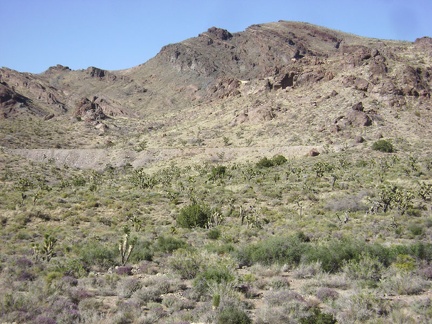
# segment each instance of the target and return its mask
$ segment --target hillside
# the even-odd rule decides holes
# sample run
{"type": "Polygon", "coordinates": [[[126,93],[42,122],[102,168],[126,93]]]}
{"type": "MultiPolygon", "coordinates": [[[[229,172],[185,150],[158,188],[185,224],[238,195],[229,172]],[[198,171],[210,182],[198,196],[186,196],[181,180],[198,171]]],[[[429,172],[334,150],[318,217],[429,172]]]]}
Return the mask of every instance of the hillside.
{"type": "Polygon", "coordinates": [[[277,23],[254,25],[239,34],[213,27],[196,37],[165,46],[156,57],[141,65],[128,70],[106,71],[93,67],[83,70],[73,71],[63,66],[56,66],[39,75],[21,73],[4,68],[0,70],[2,123],[0,142],[6,148],[71,149],[96,148],[133,149],[140,145],[155,149],[188,147],[192,146],[223,147],[225,136],[232,147],[262,146],[267,147],[309,145],[350,145],[356,138],[375,139],[380,136],[417,141],[425,139],[430,130],[430,93],[432,40],[426,36],[413,43],[364,38],[308,24],[282,21],[277,23]],[[35,131],[39,136],[30,136],[35,131]]]}
{"type": "Polygon", "coordinates": [[[215,27],[180,43],[167,45],[151,60],[127,70],[109,71],[94,67],[74,71],[59,64],[40,74],[23,73],[6,68],[0,68],[0,323],[260,323],[431,323],[432,314],[432,98],[432,39],[428,36],[409,42],[365,38],[305,23],[281,21],[254,25],[237,34],[215,27]]]}

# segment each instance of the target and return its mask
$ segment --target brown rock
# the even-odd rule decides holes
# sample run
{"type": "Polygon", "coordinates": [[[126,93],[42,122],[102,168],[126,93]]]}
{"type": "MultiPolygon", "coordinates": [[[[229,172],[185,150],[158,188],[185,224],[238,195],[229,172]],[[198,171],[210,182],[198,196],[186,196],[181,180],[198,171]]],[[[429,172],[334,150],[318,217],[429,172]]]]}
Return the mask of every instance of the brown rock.
{"type": "Polygon", "coordinates": [[[361,78],[357,78],[355,81],[354,88],[361,91],[366,91],[368,90],[369,82],[365,79],[361,78]]]}
{"type": "Polygon", "coordinates": [[[362,111],[352,110],[351,112],[347,114],[346,118],[347,122],[347,124],[351,125],[355,127],[369,126],[372,125],[372,120],[369,116],[369,115],[362,111]]]}
{"type": "Polygon", "coordinates": [[[320,155],[320,152],[315,148],[311,149],[309,152],[309,156],[314,157],[320,155]]]}
{"type": "Polygon", "coordinates": [[[358,102],[358,103],[352,106],[352,110],[356,111],[360,111],[360,112],[364,111],[363,103],[362,102],[358,102]]]}
{"type": "Polygon", "coordinates": [[[365,141],[363,137],[359,135],[360,136],[356,136],[354,139],[355,143],[363,143],[365,141]]]}

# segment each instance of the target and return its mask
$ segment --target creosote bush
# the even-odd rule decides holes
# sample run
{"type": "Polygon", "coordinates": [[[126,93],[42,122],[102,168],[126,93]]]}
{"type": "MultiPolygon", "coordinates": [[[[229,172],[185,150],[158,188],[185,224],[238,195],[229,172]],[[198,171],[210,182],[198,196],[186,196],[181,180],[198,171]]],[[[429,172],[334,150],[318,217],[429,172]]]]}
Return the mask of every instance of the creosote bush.
{"type": "Polygon", "coordinates": [[[204,228],[208,226],[209,221],[211,217],[211,210],[208,206],[195,203],[193,203],[181,209],[179,214],[176,220],[178,226],[184,228],[193,228],[197,227],[204,228]]]}
{"type": "Polygon", "coordinates": [[[242,310],[238,308],[233,306],[229,306],[221,310],[221,311],[218,315],[217,320],[217,324],[248,324],[252,323],[252,321],[246,313],[242,310]]]}
{"type": "Polygon", "coordinates": [[[279,165],[281,165],[287,162],[287,159],[282,155],[277,155],[270,159],[269,159],[266,157],[263,158],[259,160],[256,164],[257,167],[260,168],[267,168],[279,165]]]}
{"type": "Polygon", "coordinates": [[[368,271],[367,279],[374,280],[378,280],[381,271],[380,266],[388,267],[402,255],[408,255],[414,258],[428,261],[432,259],[432,244],[419,242],[411,245],[399,245],[388,247],[378,244],[368,244],[361,241],[345,238],[329,241],[323,244],[318,244],[305,241],[300,235],[295,235],[288,237],[272,237],[254,244],[250,244],[239,248],[235,252],[236,257],[240,265],[244,265],[248,266],[259,263],[265,265],[279,264],[280,265],[284,264],[290,267],[297,267],[301,262],[303,265],[319,262],[324,272],[334,273],[341,270],[343,266],[349,264],[346,269],[353,275],[356,271],[368,271]],[[362,270],[358,270],[358,267],[365,268],[362,270]]]}
{"type": "Polygon", "coordinates": [[[188,244],[184,241],[180,239],[174,238],[176,237],[166,236],[160,236],[157,240],[156,249],[162,252],[169,253],[171,253],[176,250],[182,248],[186,248],[188,244]]]}
{"type": "Polygon", "coordinates": [[[378,151],[384,152],[386,153],[390,153],[394,152],[394,148],[391,142],[390,142],[386,140],[379,140],[375,142],[374,142],[372,146],[372,149],[378,151]]]}

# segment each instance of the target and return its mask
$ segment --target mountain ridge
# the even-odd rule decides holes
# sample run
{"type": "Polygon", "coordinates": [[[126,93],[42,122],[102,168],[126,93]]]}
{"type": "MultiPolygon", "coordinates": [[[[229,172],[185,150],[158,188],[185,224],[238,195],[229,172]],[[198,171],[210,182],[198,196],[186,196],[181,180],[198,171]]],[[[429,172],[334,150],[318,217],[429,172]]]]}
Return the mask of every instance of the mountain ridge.
{"type": "Polygon", "coordinates": [[[31,130],[36,120],[56,129],[55,136],[32,137],[23,130],[1,135],[0,142],[2,146],[12,148],[76,148],[127,147],[125,136],[129,138],[130,145],[135,146],[144,141],[151,147],[223,146],[222,137],[231,137],[231,144],[241,147],[252,145],[340,145],[359,136],[374,138],[382,136],[391,138],[402,137],[419,141],[423,139],[431,120],[430,101],[432,73],[432,38],[423,37],[411,42],[384,40],[362,37],[306,23],[281,21],[272,23],[252,25],[242,32],[232,33],[222,28],[212,27],[196,36],[178,43],[165,45],[157,55],[141,65],[125,70],[109,71],[94,67],[75,71],[61,65],[51,67],[41,74],[20,73],[6,68],[0,69],[0,101],[1,117],[6,128],[12,129],[11,122],[17,118],[31,130]],[[78,140],[65,139],[56,133],[72,133],[78,140]]]}

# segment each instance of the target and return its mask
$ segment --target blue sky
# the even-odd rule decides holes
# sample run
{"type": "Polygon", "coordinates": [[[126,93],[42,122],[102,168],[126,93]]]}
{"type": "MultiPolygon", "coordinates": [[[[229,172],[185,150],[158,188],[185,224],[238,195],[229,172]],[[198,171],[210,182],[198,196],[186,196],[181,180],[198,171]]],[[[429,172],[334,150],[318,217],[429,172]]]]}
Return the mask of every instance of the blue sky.
{"type": "Polygon", "coordinates": [[[162,46],[195,36],[213,26],[224,28],[232,32],[239,32],[253,24],[283,20],[302,21],[368,37],[414,41],[417,37],[432,36],[432,0],[294,0],[220,0],[216,1],[196,0],[161,0],[157,1],[137,0],[0,0],[0,65],[24,72],[39,73],[56,64],[66,65],[73,69],[86,69],[89,65],[111,70],[124,69],[143,63],[157,54],[162,46]]]}

